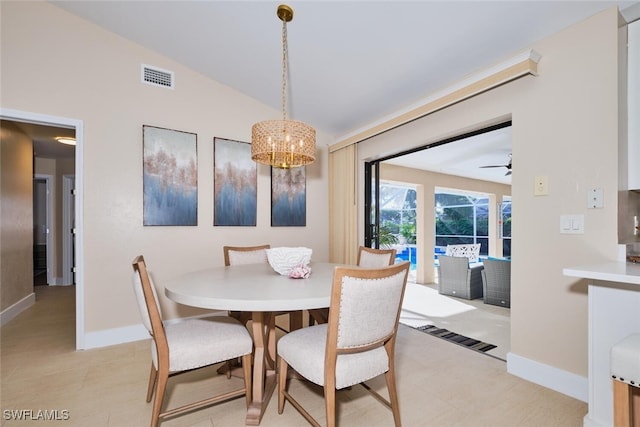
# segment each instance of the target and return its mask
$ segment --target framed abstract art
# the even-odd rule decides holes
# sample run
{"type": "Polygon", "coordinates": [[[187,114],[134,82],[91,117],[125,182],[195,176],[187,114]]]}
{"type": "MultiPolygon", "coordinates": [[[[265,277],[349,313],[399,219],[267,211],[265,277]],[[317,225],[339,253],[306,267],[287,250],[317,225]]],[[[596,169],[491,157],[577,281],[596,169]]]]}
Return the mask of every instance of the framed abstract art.
{"type": "Polygon", "coordinates": [[[143,225],[148,226],[197,226],[197,134],[143,125],[143,225]]]}
{"type": "Polygon", "coordinates": [[[285,169],[271,168],[271,226],[306,226],[306,167],[295,167],[297,168],[285,169]]]}
{"type": "Polygon", "coordinates": [[[257,164],[251,160],[251,145],[247,143],[214,137],[214,226],[256,226],[257,208],[257,164]]]}

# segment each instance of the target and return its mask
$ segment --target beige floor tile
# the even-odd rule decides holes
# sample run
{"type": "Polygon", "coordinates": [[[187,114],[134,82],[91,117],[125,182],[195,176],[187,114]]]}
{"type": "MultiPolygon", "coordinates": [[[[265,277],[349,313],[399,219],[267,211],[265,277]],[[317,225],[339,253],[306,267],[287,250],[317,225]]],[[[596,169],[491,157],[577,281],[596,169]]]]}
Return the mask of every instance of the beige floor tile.
{"type": "MultiPolygon", "coordinates": [[[[145,401],[150,364],[150,340],[84,351],[75,351],[75,333],[73,292],[72,288],[37,286],[37,303],[1,328],[1,387],[0,402],[3,410],[69,410],[70,419],[53,425],[86,427],[136,427],[148,425],[152,406],[145,401]]],[[[489,426],[562,427],[580,426],[587,411],[587,404],[507,374],[505,362],[430,336],[403,325],[399,329],[396,349],[397,381],[403,425],[443,427],[489,426]]],[[[342,426],[372,426],[393,425],[392,413],[361,387],[357,386],[338,392],[338,420],[342,426]]],[[[161,427],[234,427],[244,425],[246,410],[244,398],[239,398],[164,421],[161,427]]],[[[220,388],[241,385],[240,379],[226,380],[224,376],[205,377],[214,374],[215,367],[201,372],[195,372],[173,378],[169,390],[169,405],[205,396],[220,388]]],[[[321,388],[298,380],[291,380],[290,390],[321,423],[325,423],[324,402],[321,388]]],[[[294,427],[307,425],[304,419],[288,402],[282,415],[277,414],[277,391],[268,406],[261,426],[294,427]]],[[[2,419],[1,427],[50,425],[45,423],[2,419]]],[[[380,377],[367,383],[383,395],[387,395],[384,379],[380,377]]]]}

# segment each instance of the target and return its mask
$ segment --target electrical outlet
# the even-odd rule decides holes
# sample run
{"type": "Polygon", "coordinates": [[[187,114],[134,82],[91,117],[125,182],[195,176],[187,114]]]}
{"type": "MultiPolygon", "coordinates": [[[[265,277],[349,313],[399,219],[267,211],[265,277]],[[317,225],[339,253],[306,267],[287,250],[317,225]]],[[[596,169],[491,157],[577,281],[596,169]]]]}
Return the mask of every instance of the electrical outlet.
{"type": "Polygon", "coordinates": [[[603,190],[600,188],[595,188],[587,191],[587,207],[591,209],[600,208],[604,208],[603,195],[603,190]]]}
{"type": "Polygon", "coordinates": [[[534,179],[534,195],[537,196],[548,195],[548,177],[546,176],[535,176],[534,179]]]}

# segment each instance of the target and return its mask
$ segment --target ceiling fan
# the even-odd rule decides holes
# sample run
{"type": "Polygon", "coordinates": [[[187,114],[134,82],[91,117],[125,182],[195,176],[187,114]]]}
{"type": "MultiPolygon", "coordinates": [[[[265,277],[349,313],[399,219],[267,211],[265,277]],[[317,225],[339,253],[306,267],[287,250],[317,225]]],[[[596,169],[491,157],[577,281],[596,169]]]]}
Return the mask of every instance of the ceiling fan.
{"type": "Polygon", "coordinates": [[[492,168],[503,167],[507,168],[507,173],[506,171],[505,176],[511,175],[512,171],[512,156],[513,155],[509,154],[509,160],[507,164],[501,165],[490,165],[480,166],[480,168],[492,168]]]}

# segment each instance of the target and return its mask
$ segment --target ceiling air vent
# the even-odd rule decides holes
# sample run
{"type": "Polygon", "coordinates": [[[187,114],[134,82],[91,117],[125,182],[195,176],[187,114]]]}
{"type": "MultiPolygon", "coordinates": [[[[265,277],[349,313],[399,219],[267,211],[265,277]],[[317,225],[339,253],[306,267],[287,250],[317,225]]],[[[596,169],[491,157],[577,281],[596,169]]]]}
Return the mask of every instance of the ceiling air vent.
{"type": "Polygon", "coordinates": [[[156,86],[174,89],[174,76],[173,72],[142,64],[142,82],[156,86]]]}

